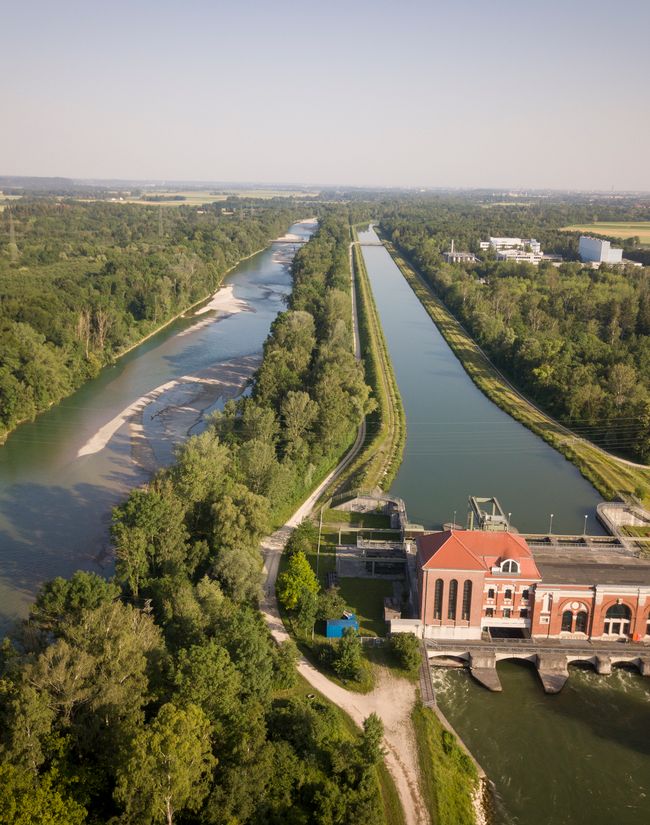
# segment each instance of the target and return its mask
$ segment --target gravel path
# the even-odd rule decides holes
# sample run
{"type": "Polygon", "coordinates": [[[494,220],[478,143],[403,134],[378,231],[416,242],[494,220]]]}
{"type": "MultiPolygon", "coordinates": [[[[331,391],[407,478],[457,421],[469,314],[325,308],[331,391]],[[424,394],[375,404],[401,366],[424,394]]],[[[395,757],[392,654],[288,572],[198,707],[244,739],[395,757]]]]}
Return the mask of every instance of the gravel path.
{"type": "MultiPolygon", "coordinates": [[[[385,732],[386,764],[396,784],[408,825],[429,825],[430,821],[419,787],[420,778],[415,737],[410,715],[416,699],[416,687],[409,681],[393,676],[387,668],[377,668],[379,675],[375,689],[365,695],[346,690],[330,680],[303,657],[298,662],[298,671],[314,688],[350,715],[356,724],[361,726],[365,718],[374,712],[383,720],[385,732]]],[[[261,610],[268,627],[278,643],[290,638],[280,616],[275,595],[275,586],[281,554],[288,538],[294,528],[309,511],[309,499],[284,526],[262,542],[264,558],[265,594],[261,610]]]]}

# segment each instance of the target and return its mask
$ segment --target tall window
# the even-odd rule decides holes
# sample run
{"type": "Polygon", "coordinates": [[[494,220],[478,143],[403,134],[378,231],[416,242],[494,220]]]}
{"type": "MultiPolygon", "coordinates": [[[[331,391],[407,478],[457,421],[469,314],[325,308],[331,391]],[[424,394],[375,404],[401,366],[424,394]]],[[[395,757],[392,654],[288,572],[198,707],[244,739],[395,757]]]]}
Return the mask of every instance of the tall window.
{"type": "Polygon", "coordinates": [[[458,584],[457,580],[452,579],[450,583],[449,591],[448,614],[448,619],[455,621],[456,617],[458,584]]]}
{"type": "Polygon", "coordinates": [[[442,615],[442,606],[444,590],[444,584],[442,579],[437,579],[435,583],[434,594],[434,619],[440,620],[442,615]]]}
{"type": "Polygon", "coordinates": [[[466,580],[463,587],[462,608],[462,620],[466,621],[470,621],[472,592],[472,584],[471,580],[466,580]]]}
{"type": "Polygon", "coordinates": [[[526,588],[522,591],[521,597],[522,601],[527,601],[529,598],[529,590],[530,589],[526,588]]]}
{"type": "Polygon", "coordinates": [[[495,590],[494,588],[490,588],[488,589],[488,593],[487,595],[488,599],[494,599],[495,597],[495,590]]]}
{"type": "Polygon", "coordinates": [[[508,589],[505,590],[504,594],[504,598],[507,600],[511,600],[512,598],[512,590],[508,588],[508,589]]]}
{"type": "Polygon", "coordinates": [[[587,633],[587,620],[588,616],[587,612],[583,610],[577,614],[575,624],[575,632],[587,633]]]}
{"type": "Polygon", "coordinates": [[[604,628],[605,634],[610,635],[620,636],[628,634],[631,620],[631,609],[622,603],[610,606],[606,613],[604,628]]]}
{"type": "Polygon", "coordinates": [[[511,608],[503,608],[503,618],[511,618],[511,608]]]}
{"type": "Polygon", "coordinates": [[[562,616],[561,631],[566,632],[571,632],[572,628],[573,620],[573,616],[572,611],[568,610],[563,612],[562,616]]]}

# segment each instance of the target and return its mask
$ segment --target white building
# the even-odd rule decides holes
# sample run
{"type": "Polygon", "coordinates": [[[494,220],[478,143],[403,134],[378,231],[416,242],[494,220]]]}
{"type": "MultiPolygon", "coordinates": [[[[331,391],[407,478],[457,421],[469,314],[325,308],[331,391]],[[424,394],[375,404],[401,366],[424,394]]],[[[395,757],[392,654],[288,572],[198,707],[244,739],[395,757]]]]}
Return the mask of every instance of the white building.
{"type": "Polygon", "coordinates": [[[532,238],[500,237],[490,237],[488,241],[481,241],[480,248],[484,250],[491,248],[498,252],[503,250],[510,249],[517,250],[515,249],[530,251],[541,255],[541,244],[536,239],[532,238]]]}
{"type": "Polygon", "coordinates": [[[505,249],[498,250],[496,254],[497,260],[514,262],[518,263],[523,262],[529,263],[537,266],[545,258],[541,251],[538,252],[515,248],[507,248],[505,249]]]}
{"type": "Polygon", "coordinates": [[[610,241],[600,239],[588,236],[581,236],[579,240],[579,254],[582,262],[602,263],[617,264],[622,263],[622,249],[611,247],[610,241]]]}

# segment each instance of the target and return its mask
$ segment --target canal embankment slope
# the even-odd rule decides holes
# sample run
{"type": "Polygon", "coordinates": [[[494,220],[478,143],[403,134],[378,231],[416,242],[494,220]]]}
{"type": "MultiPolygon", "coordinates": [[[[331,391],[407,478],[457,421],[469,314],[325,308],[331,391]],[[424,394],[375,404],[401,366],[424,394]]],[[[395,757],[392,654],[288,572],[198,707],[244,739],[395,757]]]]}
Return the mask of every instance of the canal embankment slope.
{"type": "Polygon", "coordinates": [[[352,226],[352,240],[349,251],[349,263],[352,281],[353,316],[355,320],[355,345],[357,358],[363,360],[366,382],[370,385],[375,406],[367,415],[364,422],[364,439],[362,447],[349,463],[348,467],[338,477],[335,484],[329,486],[323,497],[354,491],[388,491],[401,464],[406,438],[406,424],[403,406],[379,317],[373,296],[355,228],[352,226]]]}
{"type": "MultiPolygon", "coordinates": [[[[606,499],[620,498],[633,502],[640,489],[650,490],[650,468],[612,455],[558,422],[531,401],[501,373],[467,331],[436,295],[431,286],[396,247],[385,239],[381,239],[406,280],[476,386],[494,403],[569,459],[606,499]]],[[[647,506],[650,502],[646,499],[643,503],[647,506]]]]}

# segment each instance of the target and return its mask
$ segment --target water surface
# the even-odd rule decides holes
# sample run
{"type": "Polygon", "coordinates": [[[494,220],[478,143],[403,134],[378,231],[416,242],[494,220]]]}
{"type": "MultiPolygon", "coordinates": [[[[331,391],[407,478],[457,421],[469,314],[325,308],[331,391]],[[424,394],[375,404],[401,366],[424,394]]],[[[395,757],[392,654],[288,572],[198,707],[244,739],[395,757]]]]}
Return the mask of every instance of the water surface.
{"type": "MultiPolygon", "coordinates": [[[[468,495],[497,496],[505,512],[512,514],[512,524],[524,532],[547,532],[553,512],[553,531],[575,534],[582,533],[586,514],[588,533],[603,534],[594,514],[601,497],[572,464],[551,447],[492,403],[472,382],[400,272],[384,247],[363,247],[363,253],[404,406],[407,423],[407,439],[404,459],[391,491],[405,500],[410,520],[432,528],[452,520],[455,511],[458,523],[465,524],[468,495]]],[[[361,242],[378,240],[373,230],[358,233],[361,242]]]]}

